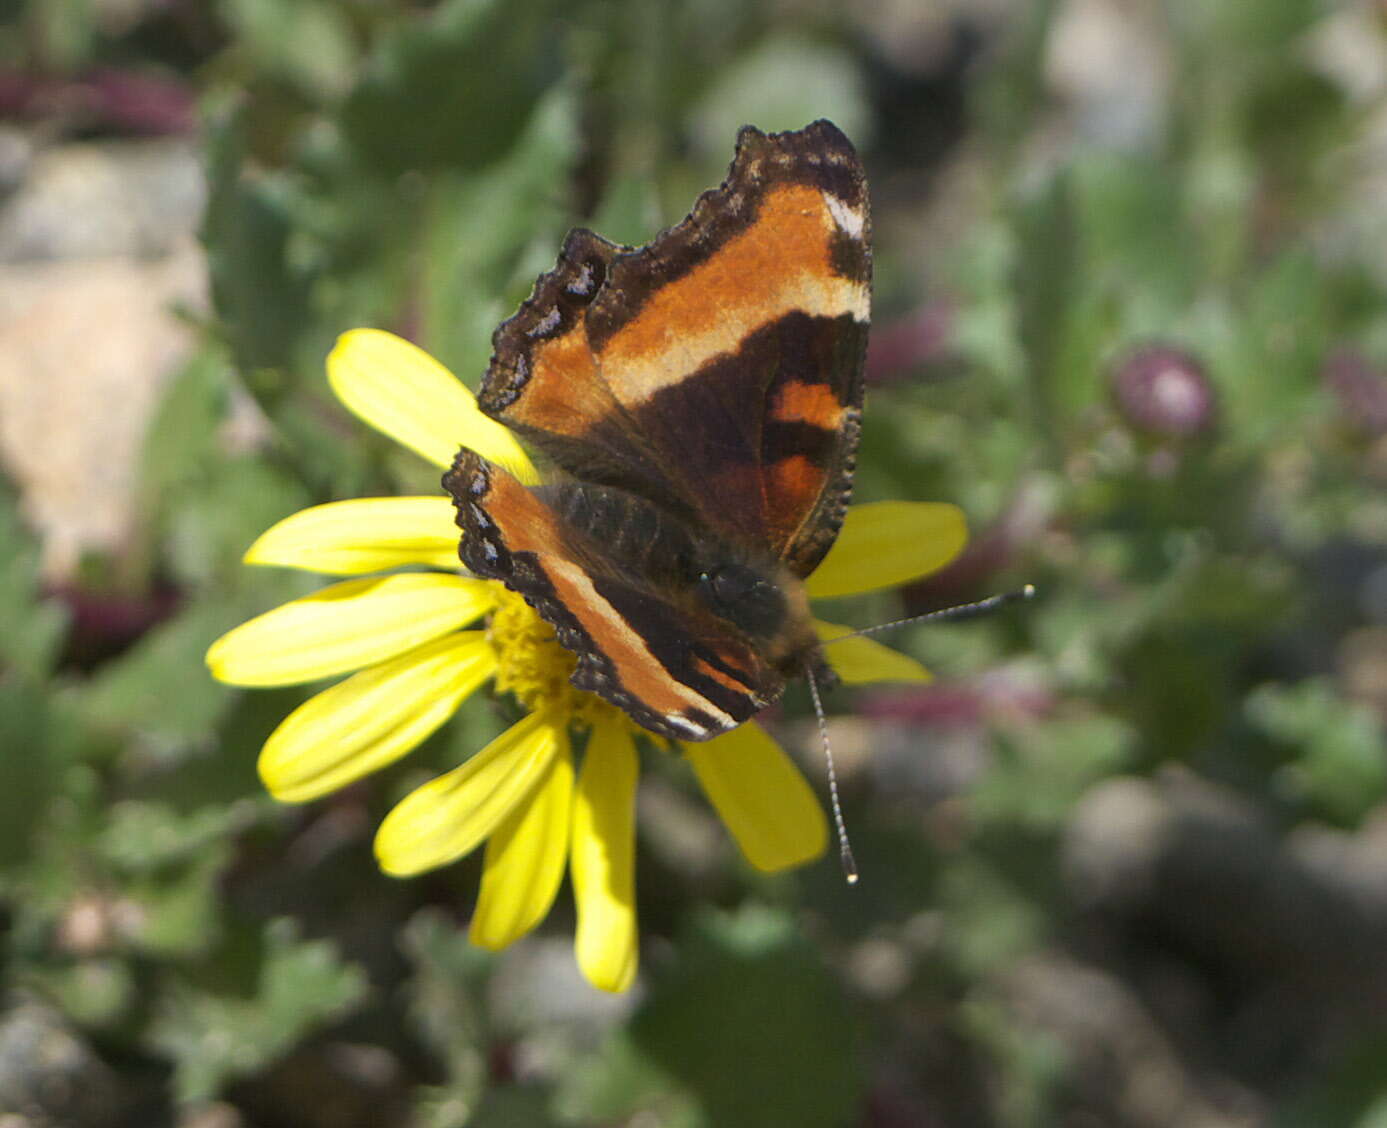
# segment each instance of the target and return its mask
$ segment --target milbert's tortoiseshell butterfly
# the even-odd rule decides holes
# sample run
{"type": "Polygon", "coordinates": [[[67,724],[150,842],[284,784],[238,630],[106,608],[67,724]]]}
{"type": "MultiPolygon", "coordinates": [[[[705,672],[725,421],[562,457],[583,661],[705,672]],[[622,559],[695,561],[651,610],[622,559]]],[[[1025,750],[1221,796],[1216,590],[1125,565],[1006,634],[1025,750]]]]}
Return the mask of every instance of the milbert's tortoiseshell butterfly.
{"type": "Polygon", "coordinates": [[[700,742],[733,728],[779,697],[789,676],[831,678],[813,630],[803,582],[833,545],[849,502],[861,411],[871,283],[870,221],[863,168],[851,143],[833,124],[820,120],[799,131],[771,134],[744,127],[725,183],[701,196],[688,217],[639,249],[616,245],[583,228],[568,234],[555,268],[539,279],[530,298],[497,330],[479,406],[540,452],[556,471],[548,484],[527,488],[500,467],[464,449],[443,481],[455,500],[465,566],[522,594],[578,658],[572,681],[624,709],[639,725],[664,736],[700,742]]]}

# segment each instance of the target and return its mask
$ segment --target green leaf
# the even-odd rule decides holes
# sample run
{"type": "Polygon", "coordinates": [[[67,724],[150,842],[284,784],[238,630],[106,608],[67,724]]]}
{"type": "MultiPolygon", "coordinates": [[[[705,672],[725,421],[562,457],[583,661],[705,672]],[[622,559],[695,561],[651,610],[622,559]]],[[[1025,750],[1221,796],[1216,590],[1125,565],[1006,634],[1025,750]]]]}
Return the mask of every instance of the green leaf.
{"type": "Polygon", "coordinates": [[[207,254],[215,309],[238,366],[245,371],[289,368],[295,354],[295,341],[311,321],[309,297],[313,275],[294,262],[290,246],[299,225],[300,193],[288,175],[248,167],[249,125],[246,105],[226,103],[207,115],[206,137],[209,194],[201,235],[207,254]]]}
{"type": "Polygon", "coordinates": [[[1056,1107],[1072,1068],[1070,1049],[1061,1038],[1018,1019],[1014,1002],[989,993],[976,995],[964,1001],[958,1012],[958,1023],[969,1039],[982,1046],[994,1072],[992,1101],[998,1109],[997,1122],[1008,1126],[1037,1128],[1056,1122],[1056,1107]]]}
{"type": "Polygon", "coordinates": [[[134,948],[156,958],[201,956],[211,948],[219,933],[222,919],[219,910],[222,876],[231,856],[229,844],[222,842],[204,849],[185,870],[172,875],[156,875],[130,883],[126,890],[129,905],[139,912],[139,924],[131,939],[134,948]]]}
{"type": "Polygon", "coordinates": [[[709,1124],[724,1128],[778,1124],[837,1128],[853,1119],[860,1083],[853,1034],[841,993],[812,948],[800,938],[785,914],[752,907],[735,915],[705,916],[684,949],[684,962],[665,981],[657,983],[647,1003],[633,1019],[629,1029],[636,1046],[698,1101],[709,1124]]]}
{"type": "Polygon", "coordinates": [[[1295,796],[1317,808],[1321,814],[1343,825],[1355,825],[1381,802],[1387,790],[1387,743],[1381,719],[1368,707],[1342,699],[1329,679],[1313,678],[1294,685],[1265,684],[1252,692],[1245,701],[1248,720],[1268,737],[1294,751],[1295,760],[1285,768],[1279,780],[1295,796]]]}
{"type": "MultiPolygon", "coordinates": [[[[1061,367],[1066,331],[1082,278],[1078,265],[1077,219],[1072,185],[1067,178],[1058,177],[1019,210],[1016,225],[1016,305],[1019,337],[1034,377],[1031,389],[1041,416],[1041,435],[1052,442],[1060,436],[1048,425],[1051,419],[1072,411],[1073,389],[1061,367]]],[[[1097,374],[1087,371],[1081,375],[1090,381],[1097,374]]]]}
{"type": "Polygon", "coordinates": [[[1042,722],[1029,721],[1019,730],[998,732],[996,761],[974,790],[971,805],[980,820],[1033,830],[1057,830],[1063,825],[1074,804],[1092,784],[1118,771],[1129,762],[1134,744],[1133,733],[1123,721],[1101,714],[1042,722]]]}
{"type": "Polygon", "coordinates": [[[244,587],[275,574],[261,568],[249,573],[241,561],[246,549],[271,525],[308,505],[311,499],[304,487],[284,470],[259,458],[219,459],[204,479],[171,497],[166,506],[168,553],[179,579],[200,587],[218,579],[234,587],[244,587]]]}
{"type": "Polygon", "coordinates": [[[356,148],[362,165],[377,175],[393,176],[411,169],[430,170],[449,168],[476,170],[500,158],[512,145],[551,74],[556,27],[548,23],[551,7],[547,1],[516,6],[497,0],[446,0],[434,10],[397,23],[386,32],[368,60],[363,77],[348,98],[341,117],[344,134],[356,148]]]}
{"type": "Polygon", "coordinates": [[[101,837],[100,851],[113,865],[130,874],[149,873],[195,860],[208,849],[221,845],[231,833],[245,824],[252,809],[220,805],[203,807],[188,813],[179,812],[168,804],[140,799],[125,799],[115,803],[108,812],[108,823],[101,837]]]}
{"type": "MultiPolygon", "coordinates": [[[[946,868],[941,881],[938,904],[948,925],[941,945],[951,961],[967,980],[983,979],[1014,963],[1022,954],[1035,947],[1046,930],[1046,915],[1033,887],[1024,886],[994,862],[974,851],[960,856],[946,868]]],[[[1013,847],[1011,856],[1035,864],[1037,852],[1033,840],[1025,843],[1032,857],[1013,847]]]]}
{"type": "MultiPolygon", "coordinates": [[[[102,37],[101,28],[102,21],[98,6],[93,0],[50,0],[44,3],[31,3],[26,6],[30,25],[27,30],[36,54],[37,67],[57,73],[74,71],[87,64],[102,37]]],[[[15,5],[7,5],[7,13],[13,21],[15,5]]]]}
{"type": "Polygon", "coordinates": [[[282,1056],[310,1031],[348,1012],[365,998],[368,983],[360,968],[342,962],[329,941],[300,941],[288,921],[279,921],[267,926],[257,985],[250,999],[205,993],[175,980],[157,1003],[157,1013],[148,1036],[150,1046],[174,1062],[174,1093],[183,1102],[211,1099],[230,1080],[253,1073],[282,1056]]]}
{"type": "Polygon", "coordinates": [[[85,1027],[106,1027],[115,1024],[138,997],[138,988],[131,966],[122,960],[107,958],[93,958],[70,964],[25,967],[23,981],[56,1003],[68,1019],[85,1027]]]}
{"type": "Polygon", "coordinates": [[[515,141],[512,151],[491,167],[468,175],[439,174],[431,189],[422,238],[426,250],[423,340],[430,350],[473,387],[489,362],[492,332],[528,294],[537,275],[553,268],[562,236],[573,220],[565,191],[579,156],[579,104],[573,89],[560,85],[546,94],[515,141]]]}
{"type": "Polygon", "coordinates": [[[68,618],[62,605],[41,595],[38,573],[38,548],[23,526],[16,504],[5,482],[0,478],[0,674],[7,665],[21,675],[36,682],[41,681],[53,668],[65,635],[68,618]]]}
{"type": "Polygon", "coordinates": [[[1308,416],[1314,413],[1321,390],[1320,367],[1325,352],[1329,314],[1325,307],[1325,291],[1318,264],[1300,248],[1287,251],[1252,281],[1236,336],[1227,342],[1217,370],[1225,384],[1223,403],[1234,441],[1255,447],[1301,434],[1308,416]]]}
{"type": "Polygon", "coordinates": [[[190,750],[193,742],[207,738],[235,691],[211,679],[203,659],[208,645],[242,618],[237,608],[217,601],[194,607],[150,631],[131,650],[101,668],[88,687],[81,704],[94,726],[110,730],[135,730],[158,742],[158,752],[180,755],[179,746],[190,750]]]}
{"type": "Polygon", "coordinates": [[[549,1113],[549,1094],[536,1088],[519,1085],[500,1085],[489,1089],[478,1107],[473,1123],[491,1128],[559,1128],[559,1122],[549,1113]]]}
{"type": "Polygon", "coordinates": [[[415,968],[409,989],[408,1010],[411,1027],[446,1067],[451,1083],[448,1090],[450,1098],[463,1100],[468,1107],[474,1105],[485,1087],[486,1061],[483,1019],[474,993],[492,962],[491,955],[471,945],[455,921],[434,908],[417,912],[401,932],[401,947],[415,968]]]}
{"type": "Polygon", "coordinates": [[[1170,7],[1175,26],[1185,34],[1187,50],[1207,50],[1221,63],[1227,59],[1226,52],[1246,53],[1265,52],[1272,54],[1278,65],[1285,65],[1283,54],[1323,11],[1317,0],[1266,0],[1254,8],[1241,5],[1206,4],[1199,0],[1179,0],[1170,7]]]}
{"type": "Polygon", "coordinates": [[[18,680],[0,676],[0,754],[4,760],[4,786],[0,788],[0,873],[14,868],[18,871],[30,859],[33,849],[32,836],[45,818],[51,804],[61,793],[62,780],[59,761],[50,744],[52,710],[41,691],[18,680]]]}
{"type": "Polygon", "coordinates": [[[656,1109],[661,1128],[703,1128],[708,1123],[695,1095],[679,1090],[677,1081],[639,1048],[625,1029],[620,1029],[607,1039],[596,1054],[581,1058],[560,1080],[553,1105],[565,1124],[637,1123],[656,1109]]]}
{"type": "Polygon", "coordinates": [[[312,98],[325,100],[344,93],[356,64],[349,13],[339,0],[220,0],[221,14],[240,49],[253,57],[258,70],[289,83],[312,98]]]}
{"type": "Polygon", "coordinates": [[[141,485],[148,507],[156,509],[167,491],[203,481],[207,474],[208,458],[218,449],[217,432],[226,414],[230,390],[226,360],[220,349],[206,347],[195,355],[166,389],[148,428],[142,452],[141,485]]]}
{"type": "Polygon", "coordinates": [[[1346,1046],[1338,1049],[1334,1058],[1317,1069],[1302,1088],[1284,1105],[1275,1121],[1278,1128],[1322,1128],[1327,1125],[1343,1125],[1352,1128],[1387,1128],[1387,1085],[1384,1081],[1383,1062],[1387,1060],[1387,1037],[1374,1031],[1353,1036],[1346,1046]]]}
{"type": "Polygon", "coordinates": [[[828,42],[813,39],[799,32],[785,32],[768,38],[724,68],[714,72],[715,79],[692,111],[692,128],[704,151],[725,161],[730,155],[726,147],[742,125],[752,124],[766,132],[798,129],[821,117],[834,121],[861,151],[871,144],[870,128],[872,121],[860,69],[849,51],[828,42]]]}

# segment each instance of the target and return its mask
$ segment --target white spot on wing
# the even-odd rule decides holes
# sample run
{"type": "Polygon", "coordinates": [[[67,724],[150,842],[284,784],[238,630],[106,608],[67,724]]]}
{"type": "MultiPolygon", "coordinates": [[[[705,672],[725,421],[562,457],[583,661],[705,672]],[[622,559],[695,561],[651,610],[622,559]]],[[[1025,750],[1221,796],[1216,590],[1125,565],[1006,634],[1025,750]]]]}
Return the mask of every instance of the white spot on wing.
{"type": "Polygon", "coordinates": [[[859,239],[863,236],[865,224],[865,215],[861,210],[853,208],[837,197],[829,193],[823,193],[824,200],[837,226],[850,237],[859,239]]]}
{"type": "Polygon", "coordinates": [[[711,733],[706,727],[691,722],[679,714],[668,714],[663,719],[665,724],[686,736],[695,739],[704,739],[711,733]]]}

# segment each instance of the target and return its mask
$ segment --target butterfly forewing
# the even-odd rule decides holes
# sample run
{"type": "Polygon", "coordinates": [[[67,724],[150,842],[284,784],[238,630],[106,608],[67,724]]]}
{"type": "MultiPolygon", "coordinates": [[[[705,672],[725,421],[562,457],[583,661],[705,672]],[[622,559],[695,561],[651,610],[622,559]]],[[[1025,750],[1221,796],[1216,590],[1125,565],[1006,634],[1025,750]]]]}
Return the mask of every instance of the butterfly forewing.
{"type": "Polygon", "coordinates": [[[726,183],[702,196],[689,217],[639,250],[620,248],[584,230],[571,233],[555,270],[540,279],[530,300],[495,336],[495,355],[479,398],[484,410],[521,433],[557,464],[580,479],[627,488],[744,545],[785,561],[797,575],[807,575],[831,545],[847,503],[862,397],[862,368],[870,306],[870,231],[864,175],[854,149],[835,126],[821,121],[798,132],[768,135],[745,128],[726,183]]]}

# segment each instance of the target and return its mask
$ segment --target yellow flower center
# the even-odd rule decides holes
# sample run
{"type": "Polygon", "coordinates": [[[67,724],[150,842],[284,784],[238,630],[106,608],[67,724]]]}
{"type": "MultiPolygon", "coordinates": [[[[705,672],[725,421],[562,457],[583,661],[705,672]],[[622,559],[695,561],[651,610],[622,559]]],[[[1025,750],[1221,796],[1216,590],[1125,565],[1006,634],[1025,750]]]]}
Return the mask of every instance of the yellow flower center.
{"type": "Polygon", "coordinates": [[[615,716],[636,731],[640,731],[623,712],[592,693],[574,687],[569,680],[576,666],[576,657],[558,643],[553,629],[518,595],[498,584],[500,593],[487,627],[488,638],[496,650],[498,662],[495,684],[496,690],[511,693],[527,711],[551,711],[581,728],[588,728],[602,716],[615,716]]]}

